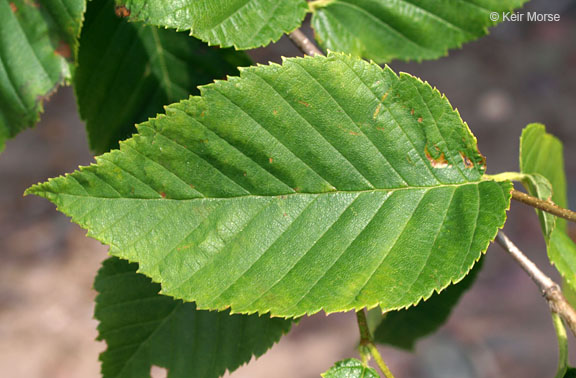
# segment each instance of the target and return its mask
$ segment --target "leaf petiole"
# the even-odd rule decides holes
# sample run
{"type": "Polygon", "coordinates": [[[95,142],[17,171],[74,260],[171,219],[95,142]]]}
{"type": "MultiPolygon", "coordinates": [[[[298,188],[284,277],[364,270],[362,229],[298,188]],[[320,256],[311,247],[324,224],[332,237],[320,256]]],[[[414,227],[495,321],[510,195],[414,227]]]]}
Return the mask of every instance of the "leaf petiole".
{"type": "Polygon", "coordinates": [[[379,352],[373,341],[372,336],[369,329],[368,323],[365,312],[362,308],[362,310],[356,312],[357,320],[361,337],[360,344],[359,348],[363,363],[366,364],[369,359],[368,352],[373,357],[376,363],[386,378],[395,378],[384,361],[379,352]]]}

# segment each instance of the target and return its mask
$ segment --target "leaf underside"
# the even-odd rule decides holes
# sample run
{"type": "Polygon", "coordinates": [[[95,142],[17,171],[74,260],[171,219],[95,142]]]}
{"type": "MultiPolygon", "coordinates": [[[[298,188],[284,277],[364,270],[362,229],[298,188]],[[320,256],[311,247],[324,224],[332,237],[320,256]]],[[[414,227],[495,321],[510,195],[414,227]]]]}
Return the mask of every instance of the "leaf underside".
{"type": "Polygon", "coordinates": [[[492,12],[502,13],[522,6],[528,0],[477,0],[469,1],[437,0],[433,1],[425,0],[334,0],[324,7],[317,9],[311,21],[318,41],[326,48],[335,51],[341,51],[374,60],[379,63],[388,62],[394,59],[411,60],[433,59],[446,55],[448,49],[460,47],[464,43],[481,37],[487,34],[487,28],[497,24],[489,18],[492,12]]]}
{"type": "Polygon", "coordinates": [[[444,97],[428,85],[407,74],[398,76],[388,69],[337,53],[326,57],[285,59],[284,64],[241,69],[241,76],[200,88],[203,95],[169,106],[165,115],[139,125],[139,133],[121,144],[121,148],[97,158],[97,164],[32,187],[27,192],[46,197],[99,240],[111,246],[111,254],[140,263],[139,271],[162,283],[162,293],[197,303],[199,309],[232,309],[233,313],[271,312],[275,316],[293,317],[320,311],[334,312],[381,305],[385,311],[412,305],[466,276],[504,222],[512,184],[481,180],[486,164],[470,131],[444,97]]]}
{"type": "MultiPolygon", "coordinates": [[[[537,174],[546,178],[552,186],[552,201],[562,207],[567,207],[566,184],[562,142],[551,134],[547,133],[544,124],[530,124],[522,132],[520,147],[520,168],[522,173],[529,174],[537,174]]],[[[576,245],[567,234],[567,225],[565,220],[560,218],[555,219],[555,227],[550,231],[550,221],[545,221],[552,216],[537,210],[546,239],[549,259],[556,267],[567,284],[576,290],[576,245]]],[[[550,193],[543,195],[531,185],[525,185],[530,194],[544,200],[550,200],[550,193]]]]}
{"type": "Polygon", "coordinates": [[[149,278],[137,273],[137,265],[114,257],[105,261],[96,278],[95,287],[99,294],[96,300],[95,316],[99,323],[99,339],[107,341],[108,349],[100,355],[103,377],[141,378],[150,377],[151,366],[160,366],[168,369],[168,378],[187,378],[191,377],[214,378],[222,376],[225,371],[232,371],[247,362],[254,356],[261,356],[291,328],[292,320],[253,315],[229,315],[229,311],[222,312],[198,311],[193,303],[184,303],[159,294],[160,285],[152,283],[149,278]]]}
{"type": "Polygon", "coordinates": [[[308,10],[307,0],[181,0],[168,2],[160,0],[115,0],[118,6],[122,7],[121,11],[133,21],[141,21],[148,24],[181,30],[189,30],[191,35],[204,41],[211,45],[218,45],[222,47],[235,47],[239,49],[249,49],[264,46],[279,39],[283,34],[291,31],[300,26],[308,10]]]}
{"type": "Polygon", "coordinates": [[[322,374],[322,378],[378,378],[380,377],[376,370],[372,368],[363,365],[361,361],[352,358],[344,360],[338,362],[326,372],[322,374]]]}
{"type": "Polygon", "coordinates": [[[39,114],[43,109],[43,102],[60,85],[67,81],[71,74],[71,65],[69,61],[73,56],[76,48],[76,38],[79,33],[85,6],[85,2],[81,0],[46,0],[40,5],[33,1],[21,0],[0,0],[0,151],[3,150],[6,140],[26,128],[34,125],[39,120],[39,114]]]}
{"type": "MultiPolygon", "coordinates": [[[[547,179],[550,183],[552,187],[552,201],[561,207],[567,207],[567,187],[565,175],[563,151],[563,144],[558,138],[546,132],[545,125],[535,123],[529,125],[523,130],[520,143],[520,169],[522,173],[529,174],[539,174],[547,179]]],[[[558,218],[556,223],[559,229],[566,231],[566,221],[558,218]]],[[[545,200],[549,200],[551,198],[538,197],[545,200]]]]}
{"type": "MultiPolygon", "coordinates": [[[[551,200],[553,189],[551,184],[547,178],[538,173],[529,173],[531,174],[526,174],[522,180],[522,183],[532,195],[540,199],[547,200],[551,200]]],[[[541,211],[536,211],[545,237],[548,241],[552,233],[555,228],[557,220],[555,216],[549,213],[541,211]]]]}
{"type": "Polygon", "coordinates": [[[228,49],[211,48],[184,33],[129,22],[114,15],[114,0],[89,1],[81,36],[77,68],[74,81],[81,117],[86,120],[91,149],[99,154],[118,147],[118,142],[132,135],[135,131],[134,124],[142,122],[163,111],[163,106],[186,98],[191,94],[198,94],[197,86],[224,78],[228,74],[237,74],[236,67],[251,64],[245,54],[228,49]]]}
{"type": "Polygon", "coordinates": [[[445,323],[451,312],[462,296],[472,285],[475,282],[477,275],[481,268],[483,259],[474,266],[474,268],[463,280],[456,284],[450,286],[441,293],[432,295],[429,299],[405,310],[387,312],[374,333],[374,340],[378,343],[387,344],[408,350],[413,350],[416,343],[420,339],[433,333],[445,323]]]}

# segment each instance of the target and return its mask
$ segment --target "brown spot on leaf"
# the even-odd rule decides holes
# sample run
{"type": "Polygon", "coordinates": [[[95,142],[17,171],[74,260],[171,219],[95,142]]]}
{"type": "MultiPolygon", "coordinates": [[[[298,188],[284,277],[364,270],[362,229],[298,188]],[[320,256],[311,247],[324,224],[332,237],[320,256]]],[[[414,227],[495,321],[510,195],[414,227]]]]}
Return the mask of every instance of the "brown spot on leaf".
{"type": "Polygon", "coordinates": [[[408,162],[412,165],[414,165],[414,163],[412,159],[411,159],[409,155],[407,155],[406,158],[408,162]]]}
{"type": "Polygon", "coordinates": [[[301,190],[301,188],[299,187],[295,187],[294,190],[296,192],[300,192],[301,190]]]}
{"type": "Polygon", "coordinates": [[[480,164],[483,169],[486,170],[486,157],[484,155],[483,156],[479,150],[478,151],[478,152],[480,156],[480,164]]]}
{"type": "Polygon", "coordinates": [[[269,159],[269,163],[272,164],[273,163],[273,159],[271,156],[269,159]]]}
{"type": "Polygon", "coordinates": [[[382,96],[381,101],[384,102],[388,96],[388,92],[387,92],[382,96]]]}
{"type": "Polygon", "coordinates": [[[415,110],[413,109],[412,108],[410,112],[412,116],[413,115],[415,114],[415,110]]]}
{"type": "Polygon", "coordinates": [[[16,13],[18,11],[18,7],[12,2],[10,2],[10,7],[12,11],[12,12],[16,13]]]}
{"type": "MultiPolygon", "coordinates": [[[[443,152],[441,152],[439,156],[435,158],[431,155],[428,149],[428,146],[425,146],[425,155],[432,167],[437,168],[446,168],[450,166],[449,162],[447,161],[443,152]]],[[[437,151],[439,151],[439,149],[435,146],[434,146],[437,151]]]]}
{"type": "Polygon", "coordinates": [[[466,156],[461,152],[460,151],[460,155],[464,163],[465,167],[470,169],[473,168],[474,168],[474,163],[466,156]]]}
{"type": "Polygon", "coordinates": [[[115,8],[115,12],[116,16],[126,18],[124,17],[129,17],[131,13],[129,9],[125,8],[127,7],[123,5],[121,6],[116,6],[115,8]]]}
{"type": "Polygon", "coordinates": [[[160,194],[162,198],[166,198],[166,193],[164,192],[160,192],[160,194]]]}
{"type": "Polygon", "coordinates": [[[278,115],[278,111],[277,110],[273,110],[273,115],[276,115],[274,116],[278,115]]]}
{"type": "Polygon", "coordinates": [[[304,101],[300,100],[298,102],[303,105],[307,107],[311,106],[310,105],[310,104],[304,101]]]}
{"type": "Polygon", "coordinates": [[[58,46],[55,51],[55,54],[63,57],[67,59],[68,59],[72,56],[70,47],[66,42],[62,41],[61,40],[58,46]]]}
{"type": "Polygon", "coordinates": [[[194,246],[194,244],[186,244],[188,245],[184,245],[176,248],[178,252],[179,251],[180,251],[188,249],[194,246]]]}
{"type": "Polygon", "coordinates": [[[417,121],[419,122],[417,123],[422,123],[423,122],[423,118],[421,117],[419,117],[417,121]]]}
{"type": "Polygon", "coordinates": [[[373,119],[376,119],[381,109],[382,104],[378,104],[377,108],[376,108],[374,113],[373,115],[373,119]]]}

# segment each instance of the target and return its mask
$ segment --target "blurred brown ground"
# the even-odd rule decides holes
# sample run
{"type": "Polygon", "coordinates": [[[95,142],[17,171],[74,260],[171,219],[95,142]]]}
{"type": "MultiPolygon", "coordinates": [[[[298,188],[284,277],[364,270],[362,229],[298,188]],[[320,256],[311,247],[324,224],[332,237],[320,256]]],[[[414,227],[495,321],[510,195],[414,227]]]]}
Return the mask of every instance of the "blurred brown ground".
{"type": "MultiPolygon", "coordinates": [[[[85,232],[56,211],[46,200],[21,195],[28,186],[92,162],[82,122],[78,119],[72,90],[65,87],[48,102],[40,124],[9,142],[0,159],[0,378],[87,378],[99,376],[98,355],[106,346],[96,340],[96,322],[92,317],[94,292],[91,281],[105,256],[107,248],[84,236],[85,232]]],[[[535,0],[527,9],[562,14],[558,23],[506,23],[494,29],[489,37],[465,45],[463,50],[452,51],[448,57],[432,62],[391,64],[395,70],[410,72],[435,86],[448,97],[478,138],[480,149],[488,158],[489,173],[517,170],[518,140],[522,128],[529,122],[541,122],[564,141],[571,206],[576,207],[576,6],[574,1],[535,0]]],[[[446,325],[437,333],[419,343],[414,354],[382,347],[383,355],[397,377],[480,378],[503,377],[553,377],[557,356],[554,332],[546,304],[530,280],[496,245],[488,250],[485,266],[475,285],[464,297],[446,325]]],[[[300,378],[317,377],[337,360],[356,355],[357,332],[353,314],[329,315],[319,314],[304,320],[267,354],[230,375],[237,378],[300,378]]],[[[505,230],[542,269],[558,280],[557,275],[547,261],[537,219],[532,209],[513,203],[505,230]]],[[[280,54],[291,56],[299,54],[284,37],[278,44],[251,53],[257,62],[278,61],[280,54]]]]}

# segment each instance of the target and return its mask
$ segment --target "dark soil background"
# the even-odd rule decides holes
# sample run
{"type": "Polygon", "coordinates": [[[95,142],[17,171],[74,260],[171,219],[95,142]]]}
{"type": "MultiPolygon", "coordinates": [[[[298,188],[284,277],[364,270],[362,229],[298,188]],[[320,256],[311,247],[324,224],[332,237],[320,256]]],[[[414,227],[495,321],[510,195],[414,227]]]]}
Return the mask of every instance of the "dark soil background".
{"type": "MultiPolygon", "coordinates": [[[[95,340],[97,323],[92,317],[94,295],[92,281],[101,261],[106,258],[107,248],[85,237],[85,231],[72,224],[46,200],[21,196],[25,189],[36,182],[74,170],[79,165],[87,165],[94,160],[88,149],[83,123],[78,119],[73,91],[65,87],[50,99],[40,125],[8,142],[5,152],[0,157],[0,378],[90,378],[99,376],[98,355],[106,346],[95,340]]],[[[487,156],[489,173],[518,169],[518,146],[521,129],[530,122],[541,122],[564,141],[571,207],[576,208],[576,2],[533,0],[526,9],[543,13],[561,13],[561,22],[534,23],[505,23],[492,30],[491,36],[469,44],[438,61],[418,63],[392,63],[393,70],[412,73],[431,83],[448,97],[478,138],[480,150],[487,156]]],[[[479,378],[498,377],[528,378],[553,377],[557,356],[555,336],[547,305],[531,281],[497,245],[488,249],[484,267],[472,289],[465,295],[444,327],[419,343],[413,354],[385,347],[381,351],[397,377],[479,378]]],[[[237,378],[300,378],[317,377],[337,360],[355,355],[358,334],[353,314],[319,315],[304,319],[267,354],[230,375],[237,378]]],[[[543,270],[558,280],[558,275],[548,262],[536,215],[532,209],[513,203],[505,230],[543,270]]],[[[280,61],[280,55],[291,56],[300,54],[284,37],[279,43],[250,53],[257,62],[280,61]]]]}

